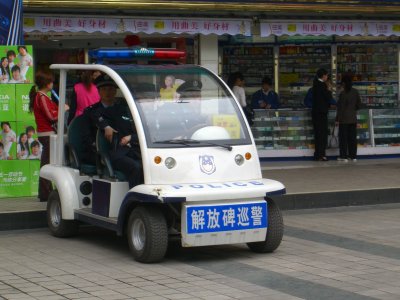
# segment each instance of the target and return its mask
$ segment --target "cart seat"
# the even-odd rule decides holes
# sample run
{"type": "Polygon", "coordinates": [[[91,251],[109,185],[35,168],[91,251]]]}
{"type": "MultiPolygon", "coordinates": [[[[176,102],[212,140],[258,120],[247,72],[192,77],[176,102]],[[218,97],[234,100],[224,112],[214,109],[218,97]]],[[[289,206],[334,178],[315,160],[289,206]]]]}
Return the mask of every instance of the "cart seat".
{"type": "Polygon", "coordinates": [[[81,133],[81,129],[83,126],[87,126],[83,115],[82,115],[73,119],[68,128],[68,132],[67,133],[68,137],[67,150],[68,148],[67,154],[69,155],[69,159],[71,167],[80,170],[80,172],[89,175],[93,175],[97,174],[97,170],[96,165],[89,164],[82,162],[82,158],[84,154],[84,142],[81,133]]]}

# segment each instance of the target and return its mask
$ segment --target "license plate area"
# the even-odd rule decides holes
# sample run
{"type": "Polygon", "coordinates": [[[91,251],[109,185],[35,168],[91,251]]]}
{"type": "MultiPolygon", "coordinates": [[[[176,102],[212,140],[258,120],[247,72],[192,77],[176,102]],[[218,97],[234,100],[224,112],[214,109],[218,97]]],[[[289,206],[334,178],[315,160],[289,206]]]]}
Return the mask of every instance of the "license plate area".
{"type": "Polygon", "coordinates": [[[268,223],[267,201],[252,201],[250,202],[245,202],[201,204],[185,204],[182,208],[182,245],[188,247],[197,246],[227,244],[242,243],[252,242],[265,240],[268,223]]]}

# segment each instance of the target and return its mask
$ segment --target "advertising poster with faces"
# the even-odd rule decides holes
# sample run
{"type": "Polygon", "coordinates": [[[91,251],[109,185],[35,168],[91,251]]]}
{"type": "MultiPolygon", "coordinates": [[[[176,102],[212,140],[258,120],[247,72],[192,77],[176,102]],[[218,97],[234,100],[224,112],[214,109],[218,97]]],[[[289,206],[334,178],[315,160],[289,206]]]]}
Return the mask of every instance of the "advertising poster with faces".
{"type": "Polygon", "coordinates": [[[34,59],[32,46],[22,45],[20,46],[0,46],[0,56],[1,60],[0,71],[0,185],[0,198],[19,197],[36,195],[38,181],[40,160],[42,145],[38,142],[35,119],[33,114],[29,112],[29,92],[33,85],[34,81],[34,59]]]}

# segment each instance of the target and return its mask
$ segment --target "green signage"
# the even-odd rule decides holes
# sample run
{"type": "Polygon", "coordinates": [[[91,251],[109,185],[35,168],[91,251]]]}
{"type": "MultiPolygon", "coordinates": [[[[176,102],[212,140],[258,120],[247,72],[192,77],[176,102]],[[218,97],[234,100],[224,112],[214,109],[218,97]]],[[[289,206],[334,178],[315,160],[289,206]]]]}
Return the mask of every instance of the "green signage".
{"type": "Polygon", "coordinates": [[[15,121],[16,119],[15,106],[15,84],[0,84],[0,121],[15,121]]]}
{"type": "Polygon", "coordinates": [[[30,186],[31,196],[37,196],[38,194],[39,173],[40,169],[40,160],[29,160],[30,170],[30,186]]]}
{"type": "Polygon", "coordinates": [[[34,123],[35,117],[34,119],[34,114],[29,112],[29,104],[30,100],[29,97],[29,93],[32,87],[32,84],[16,84],[15,96],[16,100],[16,120],[19,121],[33,121],[34,123]]]}
{"type": "Polygon", "coordinates": [[[40,164],[40,160],[36,159],[32,159],[31,146],[32,142],[37,140],[36,125],[35,119],[33,114],[29,113],[29,93],[34,81],[34,60],[32,54],[32,46],[0,46],[0,57],[8,57],[7,63],[1,65],[12,76],[3,76],[0,82],[0,122],[2,122],[4,128],[0,128],[0,198],[32,196],[37,195],[38,191],[38,183],[40,164]]]}
{"type": "Polygon", "coordinates": [[[19,197],[24,196],[31,195],[31,179],[30,166],[28,162],[22,161],[15,161],[9,160],[7,161],[1,161],[0,166],[0,198],[11,197],[19,197]]]}

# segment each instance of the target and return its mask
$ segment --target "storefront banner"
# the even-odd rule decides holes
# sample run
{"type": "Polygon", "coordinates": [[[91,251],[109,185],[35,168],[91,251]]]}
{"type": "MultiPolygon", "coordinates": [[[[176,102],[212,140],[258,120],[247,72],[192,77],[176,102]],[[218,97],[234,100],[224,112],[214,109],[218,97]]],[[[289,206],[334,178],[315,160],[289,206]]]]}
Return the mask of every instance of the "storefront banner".
{"type": "Polygon", "coordinates": [[[158,33],[164,34],[171,33],[177,33],[202,34],[206,35],[211,34],[224,35],[222,34],[237,35],[239,34],[247,36],[251,36],[251,20],[199,19],[150,19],[120,18],[74,17],[60,17],[46,16],[30,17],[26,16],[24,19],[24,31],[29,33],[34,31],[45,32],[86,32],[91,33],[95,32],[110,33],[114,32],[121,33],[127,32],[136,33],[142,32],[147,34],[158,33]]]}
{"type": "Polygon", "coordinates": [[[286,35],[292,36],[295,35],[324,35],[329,36],[333,35],[342,36],[346,35],[353,36],[363,35],[377,36],[382,35],[389,36],[393,35],[396,36],[400,36],[400,22],[354,22],[338,21],[316,22],[261,22],[260,25],[261,37],[267,37],[273,35],[279,36],[286,35]]]}
{"type": "Polygon", "coordinates": [[[382,35],[386,36],[390,36],[392,35],[396,36],[400,36],[400,21],[398,22],[384,22],[368,23],[368,29],[369,35],[376,36],[382,35]]]}

